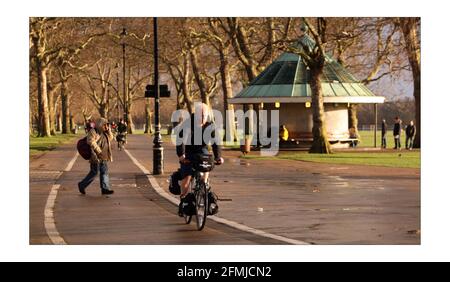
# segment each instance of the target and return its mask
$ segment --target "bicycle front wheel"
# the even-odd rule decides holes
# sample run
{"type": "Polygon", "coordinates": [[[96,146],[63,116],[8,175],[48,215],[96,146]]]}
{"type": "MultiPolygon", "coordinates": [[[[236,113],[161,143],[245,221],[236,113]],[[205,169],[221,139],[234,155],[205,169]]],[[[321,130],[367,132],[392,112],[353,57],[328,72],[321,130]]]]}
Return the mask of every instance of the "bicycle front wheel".
{"type": "Polygon", "coordinates": [[[196,205],[196,212],[197,228],[199,231],[203,229],[205,225],[208,209],[208,202],[207,191],[205,183],[201,182],[197,184],[199,185],[198,189],[195,190],[196,205]]]}

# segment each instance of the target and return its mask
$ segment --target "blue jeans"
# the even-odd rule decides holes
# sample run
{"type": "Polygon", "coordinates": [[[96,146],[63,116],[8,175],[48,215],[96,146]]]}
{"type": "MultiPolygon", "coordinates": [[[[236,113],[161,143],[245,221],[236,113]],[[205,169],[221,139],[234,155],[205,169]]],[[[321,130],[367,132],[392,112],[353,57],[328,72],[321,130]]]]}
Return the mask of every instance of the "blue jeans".
{"type": "Polygon", "coordinates": [[[413,137],[411,136],[407,136],[406,139],[405,148],[408,149],[412,149],[413,147],[413,137]]]}
{"type": "Polygon", "coordinates": [[[102,190],[110,190],[109,178],[108,171],[108,166],[106,161],[101,161],[98,163],[90,163],[90,170],[88,174],[86,176],[79,184],[79,185],[82,189],[86,189],[94,180],[99,170],[100,172],[100,186],[102,190]]]}

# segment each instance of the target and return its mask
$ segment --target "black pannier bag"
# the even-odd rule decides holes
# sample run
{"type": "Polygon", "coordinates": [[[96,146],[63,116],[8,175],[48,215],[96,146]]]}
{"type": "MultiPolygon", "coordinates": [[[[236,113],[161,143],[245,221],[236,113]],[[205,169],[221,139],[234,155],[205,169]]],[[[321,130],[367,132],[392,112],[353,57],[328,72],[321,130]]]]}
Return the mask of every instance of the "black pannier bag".
{"type": "Polygon", "coordinates": [[[207,172],[211,171],[214,167],[214,163],[213,156],[211,155],[197,155],[193,166],[195,170],[202,172],[207,172]]]}
{"type": "Polygon", "coordinates": [[[176,195],[180,195],[181,193],[181,188],[179,184],[179,181],[181,181],[181,173],[180,169],[176,171],[170,176],[170,179],[169,190],[172,194],[176,195]]]}

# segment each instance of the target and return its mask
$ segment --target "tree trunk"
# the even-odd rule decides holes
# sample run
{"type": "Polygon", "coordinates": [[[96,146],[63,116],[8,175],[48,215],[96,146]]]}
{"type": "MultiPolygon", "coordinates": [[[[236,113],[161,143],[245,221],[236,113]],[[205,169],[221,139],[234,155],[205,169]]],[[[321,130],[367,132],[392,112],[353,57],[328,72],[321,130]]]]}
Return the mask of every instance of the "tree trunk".
{"type": "Polygon", "coordinates": [[[311,75],[311,79],[310,84],[312,92],[312,102],[313,124],[312,135],[313,133],[313,142],[309,151],[311,153],[316,153],[327,154],[331,153],[331,149],[330,145],[328,141],[327,131],[324,116],[324,112],[323,97],[321,85],[320,81],[321,67],[317,68],[310,68],[311,75]]]}
{"type": "Polygon", "coordinates": [[[67,90],[66,84],[62,82],[61,89],[61,94],[62,122],[62,134],[68,134],[71,132],[70,127],[70,94],[67,90]]]}
{"type": "Polygon", "coordinates": [[[108,105],[106,104],[101,104],[100,106],[99,104],[98,110],[101,118],[109,119],[108,118],[108,105]]]}
{"type": "Polygon", "coordinates": [[[415,75],[413,70],[414,81],[414,86],[415,108],[416,129],[416,133],[413,146],[415,148],[420,148],[421,146],[421,90],[420,71],[420,67],[417,74],[416,72],[415,75]]]}
{"type": "Polygon", "coordinates": [[[194,49],[190,51],[190,55],[193,73],[200,92],[200,95],[202,102],[209,106],[210,105],[209,96],[206,89],[207,89],[206,85],[202,77],[201,76],[200,71],[198,65],[197,51],[194,49]]]}
{"type": "Polygon", "coordinates": [[[54,100],[54,90],[47,86],[48,106],[49,115],[50,133],[53,136],[57,135],[56,134],[56,112],[54,100]]]}
{"type": "Polygon", "coordinates": [[[38,86],[37,87],[38,91],[37,100],[37,112],[34,116],[34,121],[36,125],[37,135],[38,136],[40,136],[40,131],[41,133],[42,127],[40,122],[41,118],[41,101],[42,99],[40,93],[39,95],[40,87],[40,83],[39,78],[38,76],[37,82],[38,86]]]}
{"type": "Polygon", "coordinates": [[[416,124],[416,134],[414,142],[414,148],[420,148],[421,144],[421,102],[421,71],[420,66],[421,62],[420,55],[420,47],[419,40],[417,36],[417,27],[419,18],[400,18],[400,24],[405,42],[405,46],[408,57],[409,62],[412,70],[412,76],[414,83],[415,112],[416,124]]]}
{"type": "Polygon", "coordinates": [[[353,127],[355,130],[356,135],[358,139],[360,138],[358,130],[358,120],[357,116],[358,106],[357,104],[350,104],[350,106],[348,109],[348,127],[349,129],[353,127]]]}
{"type": "Polygon", "coordinates": [[[74,118],[72,114],[70,114],[70,120],[69,118],[70,123],[69,121],[71,133],[74,133],[72,132],[73,130],[75,125],[74,120],[74,118]]]}
{"type": "Polygon", "coordinates": [[[38,137],[51,137],[50,126],[50,121],[48,105],[47,88],[47,71],[45,67],[42,67],[40,61],[36,59],[37,63],[38,83],[39,110],[39,128],[38,137]]]}
{"type": "Polygon", "coordinates": [[[151,107],[150,102],[146,101],[145,112],[145,129],[144,133],[149,134],[151,134],[153,131],[152,126],[151,111],[151,107]]]}
{"type": "Polygon", "coordinates": [[[59,110],[57,115],[56,126],[56,131],[61,132],[62,132],[62,112],[63,111],[59,110]]]}
{"type": "Polygon", "coordinates": [[[133,134],[133,130],[134,124],[133,126],[133,121],[132,117],[130,113],[131,113],[132,106],[131,103],[127,103],[127,113],[128,113],[127,115],[128,119],[127,128],[128,126],[127,131],[129,134],[133,134]]]}
{"type": "Polygon", "coordinates": [[[182,86],[182,90],[184,99],[183,99],[187,109],[190,112],[188,113],[192,113],[194,112],[193,107],[193,102],[192,97],[190,93],[189,86],[187,80],[184,79],[182,86]]]}
{"type": "Polygon", "coordinates": [[[223,92],[224,106],[224,112],[226,120],[224,120],[225,134],[224,139],[228,136],[230,137],[230,141],[236,141],[237,136],[236,131],[234,110],[234,106],[228,103],[228,99],[232,97],[232,86],[230,72],[230,67],[225,54],[222,49],[220,52],[220,58],[221,62],[220,66],[221,78],[221,83],[223,92]]]}
{"type": "Polygon", "coordinates": [[[33,136],[34,135],[33,128],[33,113],[31,105],[31,101],[30,100],[29,109],[29,136],[33,136]]]}

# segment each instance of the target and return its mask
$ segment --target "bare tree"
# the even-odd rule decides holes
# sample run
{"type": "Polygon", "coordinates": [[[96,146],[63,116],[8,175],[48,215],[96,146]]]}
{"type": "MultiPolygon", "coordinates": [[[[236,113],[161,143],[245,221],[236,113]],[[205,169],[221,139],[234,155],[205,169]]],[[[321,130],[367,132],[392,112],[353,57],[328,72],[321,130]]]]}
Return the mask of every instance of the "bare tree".
{"type": "Polygon", "coordinates": [[[311,153],[318,153],[327,154],[331,153],[331,148],[328,141],[327,130],[325,122],[324,114],[323,95],[321,85],[321,78],[326,58],[324,43],[326,28],[326,20],[323,18],[317,18],[318,30],[316,30],[308,20],[304,19],[305,26],[303,28],[304,34],[299,41],[299,46],[295,47],[290,46],[286,48],[291,52],[300,55],[309,69],[310,75],[310,85],[312,93],[311,97],[312,99],[313,126],[312,132],[313,134],[313,142],[309,151],[311,153]],[[306,33],[308,30],[313,35],[314,39],[313,41],[306,33]]]}
{"type": "Polygon", "coordinates": [[[193,79],[191,74],[191,70],[189,54],[188,52],[183,52],[175,59],[170,59],[166,57],[163,57],[163,61],[166,65],[166,67],[173,82],[177,93],[177,109],[187,108],[188,111],[192,113],[193,111],[193,98],[196,92],[192,90],[193,79]]]}
{"type": "MultiPolygon", "coordinates": [[[[271,62],[279,49],[277,47],[287,41],[291,30],[292,18],[279,19],[267,18],[252,18],[248,19],[234,18],[225,18],[227,19],[217,18],[217,26],[221,28],[228,37],[235,55],[240,62],[244,70],[245,75],[241,80],[245,86],[255,79],[260,72],[271,62]]],[[[254,131],[252,127],[253,121],[251,117],[246,124],[246,135],[254,131]]],[[[250,104],[244,104],[244,111],[255,109],[259,110],[259,104],[252,105],[250,104]]]]}
{"type": "MultiPolygon", "coordinates": [[[[326,21],[328,21],[327,36],[329,39],[328,49],[332,51],[336,59],[341,65],[350,69],[360,77],[360,81],[367,85],[378,81],[388,76],[392,76],[405,69],[405,65],[402,61],[395,42],[398,41],[398,27],[394,20],[390,18],[331,18],[326,21]]],[[[348,109],[349,123],[349,128],[353,127],[358,135],[358,104],[350,104],[348,109]]]]}
{"type": "Polygon", "coordinates": [[[200,68],[198,56],[198,49],[201,46],[195,46],[191,45],[189,49],[190,55],[190,59],[192,67],[193,74],[199,90],[200,95],[202,102],[210,106],[210,99],[215,95],[215,91],[218,86],[218,78],[219,72],[216,72],[212,75],[208,75],[208,70],[203,69],[202,71],[200,68]]]}
{"type": "Polygon", "coordinates": [[[62,32],[61,26],[64,26],[65,21],[70,21],[70,19],[56,18],[37,18],[30,18],[29,27],[30,25],[30,63],[34,65],[37,76],[38,112],[38,118],[39,122],[38,131],[38,136],[51,136],[51,114],[49,109],[48,84],[49,83],[48,74],[49,69],[52,63],[59,58],[64,58],[68,56],[74,56],[80,53],[94,38],[103,34],[84,35],[85,39],[80,42],[73,43],[61,36],[57,36],[58,32],[62,32]]]}
{"type": "Polygon", "coordinates": [[[88,72],[84,72],[85,78],[88,83],[90,91],[85,91],[86,94],[96,107],[99,113],[102,118],[109,118],[110,100],[110,90],[113,86],[110,81],[113,67],[110,60],[104,59],[99,61],[94,65],[96,72],[92,73],[88,72]]]}
{"type": "Polygon", "coordinates": [[[419,34],[420,28],[420,18],[400,18],[398,19],[403,35],[404,43],[409,62],[411,68],[414,85],[415,111],[416,121],[416,134],[414,142],[414,148],[420,148],[421,142],[420,143],[421,135],[421,115],[421,71],[420,38],[419,34]]]}
{"type": "Polygon", "coordinates": [[[32,63],[34,61],[37,75],[38,95],[38,136],[44,137],[47,136],[51,136],[50,127],[50,116],[48,106],[47,83],[47,72],[50,62],[57,54],[53,53],[49,54],[48,50],[46,50],[46,41],[47,29],[51,28],[48,24],[49,20],[45,18],[30,18],[30,53],[33,58],[32,63]]]}
{"type": "Polygon", "coordinates": [[[168,19],[165,21],[163,26],[166,37],[161,38],[162,44],[164,47],[161,51],[161,58],[174,85],[177,93],[177,109],[185,108],[192,113],[193,109],[194,98],[198,95],[199,91],[195,86],[195,79],[192,73],[191,53],[189,48],[193,47],[192,44],[188,44],[190,37],[189,38],[188,19],[168,19]]]}
{"type": "Polygon", "coordinates": [[[150,134],[153,132],[152,123],[152,114],[151,105],[147,98],[146,100],[145,103],[145,126],[144,133],[150,134]]]}

